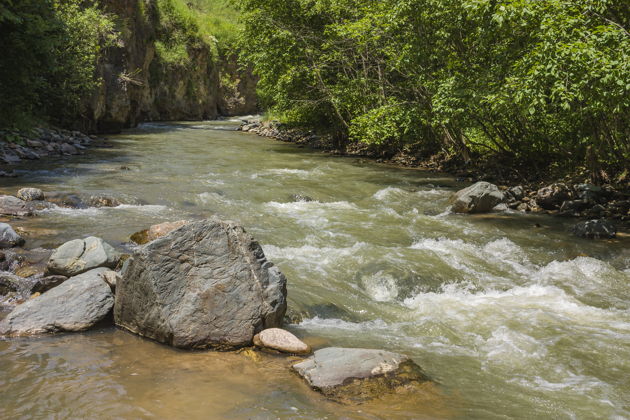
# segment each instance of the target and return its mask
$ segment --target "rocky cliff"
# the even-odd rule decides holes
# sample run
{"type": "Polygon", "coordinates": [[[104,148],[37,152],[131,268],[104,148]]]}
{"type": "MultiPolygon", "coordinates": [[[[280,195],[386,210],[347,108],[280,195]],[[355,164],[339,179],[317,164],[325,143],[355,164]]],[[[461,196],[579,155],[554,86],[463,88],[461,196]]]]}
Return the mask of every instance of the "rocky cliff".
{"type": "Polygon", "coordinates": [[[210,43],[188,41],[185,45],[186,63],[174,62],[161,56],[156,47],[161,40],[168,42],[171,35],[161,24],[161,12],[154,0],[106,0],[101,3],[106,12],[112,15],[117,23],[118,39],[115,45],[103,49],[97,68],[98,75],[103,81],[91,98],[85,98],[79,129],[94,132],[116,132],[144,121],[186,120],[209,119],[219,116],[252,113],[256,111],[255,80],[250,72],[239,69],[233,56],[222,59],[210,43]]]}

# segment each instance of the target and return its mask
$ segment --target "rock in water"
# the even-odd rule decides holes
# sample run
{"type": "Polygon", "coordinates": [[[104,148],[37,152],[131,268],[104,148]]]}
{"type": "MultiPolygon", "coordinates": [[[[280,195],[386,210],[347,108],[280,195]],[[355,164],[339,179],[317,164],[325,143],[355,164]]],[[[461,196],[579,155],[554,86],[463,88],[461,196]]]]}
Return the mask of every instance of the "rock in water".
{"type": "Polygon", "coordinates": [[[343,348],[331,347],[315,351],[314,355],[302,362],[293,365],[293,369],[313,388],[332,399],[343,402],[361,402],[375,398],[409,384],[419,384],[430,380],[418,365],[405,355],[381,350],[354,348],[343,348]]]}
{"type": "Polygon", "coordinates": [[[210,219],[187,224],[165,236],[137,249],[124,265],[121,279],[117,280],[116,291],[115,321],[118,325],[136,333],[179,348],[201,349],[205,348],[228,349],[251,345],[253,336],[262,329],[280,326],[286,309],[286,278],[271,262],[267,261],[259,244],[241,227],[232,222],[210,219]]]}
{"type": "Polygon", "coordinates": [[[472,185],[455,193],[451,199],[452,206],[451,211],[458,213],[480,213],[489,212],[504,199],[504,194],[500,191],[496,185],[481,181],[472,185]]]}
{"type": "Polygon", "coordinates": [[[26,201],[31,201],[44,200],[44,194],[42,190],[37,188],[21,188],[17,193],[17,198],[26,201]]]}
{"type": "Polygon", "coordinates": [[[10,248],[18,246],[22,246],[25,242],[23,238],[17,234],[9,224],[4,223],[0,223],[0,248],[10,248]]]}
{"type": "Polygon", "coordinates": [[[0,215],[15,216],[31,216],[33,213],[33,208],[24,201],[18,198],[12,196],[4,195],[0,197],[0,215]]]}
{"type": "Polygon", "coordinates": [[[608,239],[615,238],[617,230],[614,224],[609,221],[600,219],[601,220],[590,220],[577,223],[572,229],[573,234],[582,238],[595,239],[608,239]]]}
{"type": "Polygon", "coordinates": [[[55,250],[48,261],[47,269],[49,273],[63,275],[69,277],[85,272],[94,268],[101,267],[115,268],[120,258],[120,254],[112,247],[100,238],[94,237],[90,237],[83,239],[76,239],[65,243],[55,250]]]}
{"type": "Polygon", "coordinates": [[[18,306],[0,322],[0,335],[11,336],[20,336],[59,332],[82,331],[88,329],[104,319],[110,312],[114,303],[114,298],[110,288],[102,279],[99,274],[108,269],[98,268],[69,279],[58,286],[48,291],[37,298],[31,299],[18,306]]]}
{"type": "Polygon", "coordinates": [[[140,245],[143,245],[154,240],[164,236],[176,229],[188,223],[188,221],[184,220],[172,222],[166,222],[154,225],[147,229],[134,233],[130,238],[132,241],[140,245]]]}
{"type": "Polygon", "coordinates": [[[307,354],[311,352],[311,348],[291,333],[285,330],[278,328],[270,328],[262,331],[254,336],[253,341],[254,344],[259,347],[268,348],[287,353],[300,354],[307,354]]]}

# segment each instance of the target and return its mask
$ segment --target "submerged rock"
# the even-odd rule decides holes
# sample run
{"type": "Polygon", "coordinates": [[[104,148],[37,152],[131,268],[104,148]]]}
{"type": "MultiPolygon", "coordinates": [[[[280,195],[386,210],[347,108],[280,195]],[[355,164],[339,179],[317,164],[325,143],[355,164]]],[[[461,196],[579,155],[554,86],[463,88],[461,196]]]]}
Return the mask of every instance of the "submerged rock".
{"type": "Polygon", "coordinates": [[[0,248],[10,248],[14,247],[21,246],[26,242],[20,235],[18,235],[10,225],[5,223],[0,223],[0,248]]]}
{"type": "Polygon", "coordinates": [[[118,325],[136,333],[179,348],[209,348],[228,349],[251,345],[253,336],[262,329],[280,326],[286,309],[286,278],[271,262],[267,261],[259,244],[241,227],[232,222],[210,219],[187,224],[165,236],[137,249],[125,264],[116,286],[115,320],[118,325]]]}
{"type": "Polygon", "coordinates": [[[610,239],[615,237],[617,231],[615,225],[609,221],[601,219],[599,220],[591,220],[580,222],[573,226],[572,232],[575,236],[591,239],[610,239]]]}
{"type": "Polygon", "coordinates": [[[47,333],[81,331],[86,330],[106,318],[113,306],[114,298],[110,288],[101,278],[99,274],[107,269],[99,268],[71,278],[49,291],[18,306],[6,316],[4,320],[0,321],[0,335],[11,336],[21,336],[47,333]]]}
{"type": "Polygon", "coordinates": [[[131,235],[130,239],[137,244],[142,245],[164,236],[168,234],[174,230],[190,222],[186,220],[179,220],[181,221],[170,222],[166,222],[154,225],[149,228],[135,233],[131,235]]]}
{"type": "Polygon", "coordinates": [[[120,254],[112,247],[100,238],[94,237],[90,237],[83,239],[76,239],[65,243],[55,250],[48,261],[47,269],[50,274],[58,274],[70,277],[85,272],[94,268],[101,267],[115,268],[120,258],[120,254]]]}
{"type": "Polygon", "coordinates": [[[343,402],[363,402],[393,391],[400,387],[412,384],[419,384],[430,380],[420,367],[407,356],[387,351],[370,349],[330,347],[315,351],[314,355],[302,362],[293,365],[293,369],[314,389],[332,399],[343,402]]]}
{"type": "Polygon", "coordinates": [[[481,181],[457,192],[452,196],[451,201],[452,205],[451,210],[457,213],[480,213],[489,212],[504,199],[504,194],[500,191],[496,185],[481,181]]]}
{"type": "Polygon", "coordinates": [[[26,201],[35,201],[44,199],[44,194],[42,190],[37,188],[21,188],[17,193],[17,198],[26,201]]]}
{"type": "Polygon", "coordinates": [[[311,197],[306,195],[300,194],[291,194],[290,197],[291,201],[296,202],[311,202],[316,201],[311,197]]]}
{"type": "Polygon", "coordinates": [[[57,205],[61,207],[76,208],[86,208],[87,206],[81,198],[77,195],[72,193],[58,192],[46,192],[44,195],[47,202],[57,205]]]}
{"type": "Polygon", "coordinates": [[[311,352],[311,348],[291,333],[283,329],[277,328],[270,328],[262,331],[253,337],[253,342],[255,346],[272,349],[287,353],[302,354],[307,354],[311,352]]]}
{"type": "Polygon", "coordinates": [[[16,197],[11,196],[7,195],[2,195],[0,198],[0,215],[15,216],[31,216],[33,213],[33,208],[26,202],[16,197]]]}

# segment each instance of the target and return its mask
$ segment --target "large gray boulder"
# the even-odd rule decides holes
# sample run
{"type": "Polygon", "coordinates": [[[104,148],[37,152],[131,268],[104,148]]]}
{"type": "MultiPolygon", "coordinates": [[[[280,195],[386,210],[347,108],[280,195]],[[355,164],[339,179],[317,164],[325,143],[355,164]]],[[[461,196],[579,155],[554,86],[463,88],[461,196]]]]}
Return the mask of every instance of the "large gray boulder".
{"type": "Polygon", "coordinates": [[[555,183],[538,190],[536,194],[536,203],[545,210],[552,210],[560,207],[564,201],[570,199],[570,190],[564,183],[555,183]]]}
{"type": "Polygon", "coordinates": [[[13,228],[8,224],[4,223],[0,223],[0,248],[10,248],[18,246],[22,246],[25,242],[23,238],[15,232],[13,228]]]}
{"type": "Polygon", "coordinates": [[[29,300],[18,306],[0,322],[0,335],[9,336],[21,336],[60,332],[82,331],[88,329],[106,318],[114,305],[114,297],[108,284],[101,278],[100,273],[108,270],[100,267],[69,279],[38,297],[29,300]]]}
{"type": "Polygon", "coordinates": [[[102,239],[97,237],[88,237],[84,239],[76,239],[65,243],[55,250],[48,261],[47,267],[47,271],[52,274],[57,274],[69,277],[79,274],[98,267],[102,267],[115,268],[119,261],[121,256],[117,251],[102,239]]]}
{"type": "Polygon", "coordinates": [[[293,366],[293,370],[300,376],[314,389],[332,399],[343,402],[362,402],[396,390],[397,388],[411,384],[419,384],[430,380],[420,367],[407,356],[387,351],[370,349],[330,347],[315,351],[313,356],[293,366]]]}
{"type": "Polygon", "coordinates": [[[15,216],[31,216],[33,213],[33,207],[26,202],[16,197],[7,195],[0,195],[0,215],[15,216]]]}
{"type": "Polygon", "coordinates": [[[481,181],[457,192],[451,197],[451,211],[458,213],[480,213],[489,212],[504,199],[504,194],[500,191],[496,185],[487,182],[481,181]]]}
{"type": "Polygon", "coordinates": [[[253,336],[263,329],[280,326],[286,309],[286,278],[271,262],[267,261],[259,244],[241,227],[232,222],[210,219],[187,224],[137,249],[124,265],[121,278],[116,285],[115,321],[117,325],[136,333],[176,347],[200,349],[207,348],[228,349],[251,345],[253,336]]]}

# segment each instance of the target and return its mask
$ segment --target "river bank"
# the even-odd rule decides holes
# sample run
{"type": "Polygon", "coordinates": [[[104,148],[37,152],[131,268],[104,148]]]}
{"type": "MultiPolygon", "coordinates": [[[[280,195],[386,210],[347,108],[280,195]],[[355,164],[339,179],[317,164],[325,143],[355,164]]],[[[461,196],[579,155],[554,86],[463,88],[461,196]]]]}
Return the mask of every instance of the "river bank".
{"type": "Polygon", "coordinates": [[[151,123],[109,138],[110,146],[72,157],[50,156],[44,160],[19,162],[13,166],[20,177],[3,179],[2,192],[13,195],[25,187],[89,197],[108,194],[122,203],[112,207],[53,207],[40,210],[35,217],[15,217],[9,222],[26,240],[26,249],[55,249],[69,241],[89,235],[100,237],[120,252],[125,252],[131,234],[152,225],[175,220],[198,220],[213,216],[235,220],[259,240],[266,256],[287,276],[287,305],[300,317],[286,328],[313,348],[348,347],[385,349],[410,356],[436,381],[447,398],[448,411],[426,411],[439,403],[423,394],[411,400],[401,397],[349,409],[318,395],[274,355],[261,352],[258,362],[244,353],[182,352],[110,327],[68,335],[0,341],[0,396],[3,417],[27,417],[52,410],[65,416],[98,417],[107,416],[177,418],[316,418],[345,416],[351,418],[414,419],[419,417],[489,419],[529,417],[579,418],[626,417],[628,342],[628,241],[592,241],[571,236],[568,231],[574,221],[542,214],[511,212],[466,215],[447,212],[451,195],[469,184],[447,174],[378,165],[368,159],[329,156],[305,148],[235,132],[236,122],[151,123]],[[46,399],[46,408],[34,402],[46,399]]]}
{"type": "Polygon", "coordinates": [[[388,157],[374,148],[354,143],[344,150],[336,149],[333,142],[328,136],[296,128],[288,129],[276,122],[262,122],[256,118],[243,121],[239,130],[310,148],[320,150],[333,155],[355,156],[394,166],[414,168],[451,173],[458,180],[472,183],[480,181],[495,182],[506,195],[505,207],[515,211],[580,219],[608,219],[625,232],[630,232],[630,181],[614,184],[595,185],[589,182],[586,176],[569,175],[562,177],[539,173],[532,175],[529,180],[514,169],[500,165],[477,167],[435,156],[428,159],[422,159],[410,153],[402,151],[388,157]]]}

